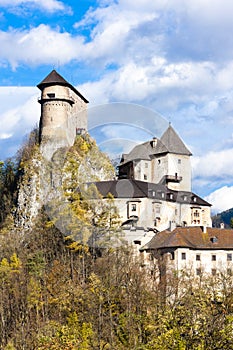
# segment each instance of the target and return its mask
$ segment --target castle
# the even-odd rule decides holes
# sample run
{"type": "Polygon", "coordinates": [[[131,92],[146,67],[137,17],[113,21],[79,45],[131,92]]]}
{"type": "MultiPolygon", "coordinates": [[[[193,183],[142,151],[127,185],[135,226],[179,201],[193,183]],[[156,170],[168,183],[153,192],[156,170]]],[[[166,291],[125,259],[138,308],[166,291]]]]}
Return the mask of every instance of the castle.
{"type": "MultiPolygon", "coordinates": [[[[144,255],[144,260],[149,267],[151,260],[156,261],[157,266],[161,273],[170,268],[180,270],[192,267],[197,275],[201,275],[204,268],[209,273],[216,274],[218,270],[226,268],[230,275],[233,271],[233,239],[232,230],[218,229],[212,227],[210,212],[211,205],[191,191],[191,165],[190,161],[191,153],[170,124],[160,139],[156,137],[135,147],[127,154],[123,154],[119,167],[118,179],[96,182],[95,185],[105,199],[110,192],[114,197],[115,204],[118,209],[125,238],[144,255]]],[[[40,132],[40,149],[46,159],[51,160],[55,151],[62,147],[69,147],[73,145],[76,135],[87,131],[87,99],[76,89],[54,70],[37,86],[42,91],[39,101],[41,105],[40,132]]]]}
{"type": "MultiPolygon", "coordinates": [[[[151,140],[133,148],[129,154],[123,154],[119,167],[119,174],[117,180],[104,181],[95,183],[99,191],[104,197],[111,192],[115,199],[115,203],[119,210],[122,225],[125,230],[137,231],[137,228],[159,232],[169,227],[184,226],[211,226],[210,211],[210,204],[195,194],[191,192],[191,173],[190,152],[170,124],[160,139],[155,137],[151,140]]],[[[38,101],[41,105],[40,132],[40,138],[41,150],[44,157],[50,160],[57,149],[63,147],[70,147],[74,142],[76,135],[87,130],[87,99],[76,89],[54,70],[37,86],[41,91],[41,97],[38,101]]]]}

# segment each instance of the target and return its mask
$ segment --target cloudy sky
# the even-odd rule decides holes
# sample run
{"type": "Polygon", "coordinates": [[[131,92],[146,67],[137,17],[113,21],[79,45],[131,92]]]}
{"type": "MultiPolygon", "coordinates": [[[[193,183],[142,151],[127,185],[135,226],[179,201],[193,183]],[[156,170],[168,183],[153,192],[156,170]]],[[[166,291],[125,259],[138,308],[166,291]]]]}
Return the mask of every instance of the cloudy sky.
{"type": "MultiPolygon", "coordinates": [[[[0,0],[0,116],[1,120],[0,137],[0,158],[3,159],[14,154],[28,132],[38,123],[41,108],[37,102],[40,93],[36,86],[54,67],[67,80],[74,85],[90,102],[90,107],[119,102],[139,106],[148,109],[171,123],[193,154],[193,190],[211,202],[215,211],[220,211],[233,207],[233,35],[233,2],[229,0],[98,0],[69,0],[65,1],[51,0],[0,0]]],[[[105,124],[101,130],[115,142],[117,138],[110,125],[105,124]]],[[[127,140],[126,129],[121,125],[117,128],[123,133],[123,139],[127,140]]],[[[145,140],[145,133],[140,130],[136,138],[145,140]]],[[[142,124],[154,135],[154,130],[149,123],[142,124]]]]}

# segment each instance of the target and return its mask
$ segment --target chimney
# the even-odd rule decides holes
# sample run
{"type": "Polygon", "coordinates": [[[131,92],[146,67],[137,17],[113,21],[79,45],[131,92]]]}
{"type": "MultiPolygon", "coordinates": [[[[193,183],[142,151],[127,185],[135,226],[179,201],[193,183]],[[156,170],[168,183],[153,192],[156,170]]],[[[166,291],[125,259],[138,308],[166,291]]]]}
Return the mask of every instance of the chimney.
{"type": "Polygon", "coordinates": [[[151,141],[151,145],[154,149],[156,147],[157,141],[156,137],[153,137],[153,140],[151,141]]]}
{"type": "Polygon", "coordinates": [[[176,222],[174,221],[170,221],[169,224],[169,230],[172,231],[176,228],[176,222]]]}
{"type": "Polygon", "coordinates": [[[225,227],[224,223],[222,223],[224,222],[220,223],[220,229],[224,229],[225,227]]]}
{"type": "Polygon", "coordinates": [[[204,226],[201,226],[202,231],[203,233],[207,233],[207,228],[204,224],[204,226]]]}

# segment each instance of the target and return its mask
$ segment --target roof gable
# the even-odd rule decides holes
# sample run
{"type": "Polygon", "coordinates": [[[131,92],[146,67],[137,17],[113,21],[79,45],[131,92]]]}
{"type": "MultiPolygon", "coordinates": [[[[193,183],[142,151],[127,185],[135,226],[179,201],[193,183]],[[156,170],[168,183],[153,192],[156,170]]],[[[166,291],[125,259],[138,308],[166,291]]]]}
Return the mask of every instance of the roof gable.
{"type": "Polygon", "coordinates": [[[57,70],[53,70],[37,85],[40,89],[40,87],[43,87],[43,85],[51,84],[55,84],[70,85],[60,74],[55,71],[57,70]]]}
{"type": "Polygon", "coordinates": [[[162,136],[161,139],[161,141],[163,144],[167,149],[169,153],[181,154],[186,155],[192,155],[192,154],[187,148],[181,139],[172,127],[169,124],[169,126],[162,136]]]}

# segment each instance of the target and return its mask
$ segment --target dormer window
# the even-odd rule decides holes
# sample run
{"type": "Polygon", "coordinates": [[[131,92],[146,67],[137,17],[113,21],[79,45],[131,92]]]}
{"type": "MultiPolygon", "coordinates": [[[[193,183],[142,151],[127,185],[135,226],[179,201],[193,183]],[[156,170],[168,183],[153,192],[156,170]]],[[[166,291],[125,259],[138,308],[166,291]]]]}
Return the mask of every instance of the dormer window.
{"type": "Polygon", "coordinates": [[[169,196],[171,200],[173,199],[173,195],[172,192],[169,196]]]}
{"type": "Polygon", "coordinates": [[[187,196],[186,195],[183,197],[184,201],[187,201],[187,196]]]}
{"type": "Polygon", "coordinates": [[[215,235],[214,237],[211,237],[210,240],[212,243],[217,243],[218,239],[215,235]]]}
{"type": "Polygon", "coordinates": [[[197,201],[197,197],[193,197],[193,201],[196,202],[197,201]]]}
{"type": "Polygon", "coordinates": [[[161,198],[164,198],[165,197],[165,193],[163,191],[161,194],[161,198]]]}

